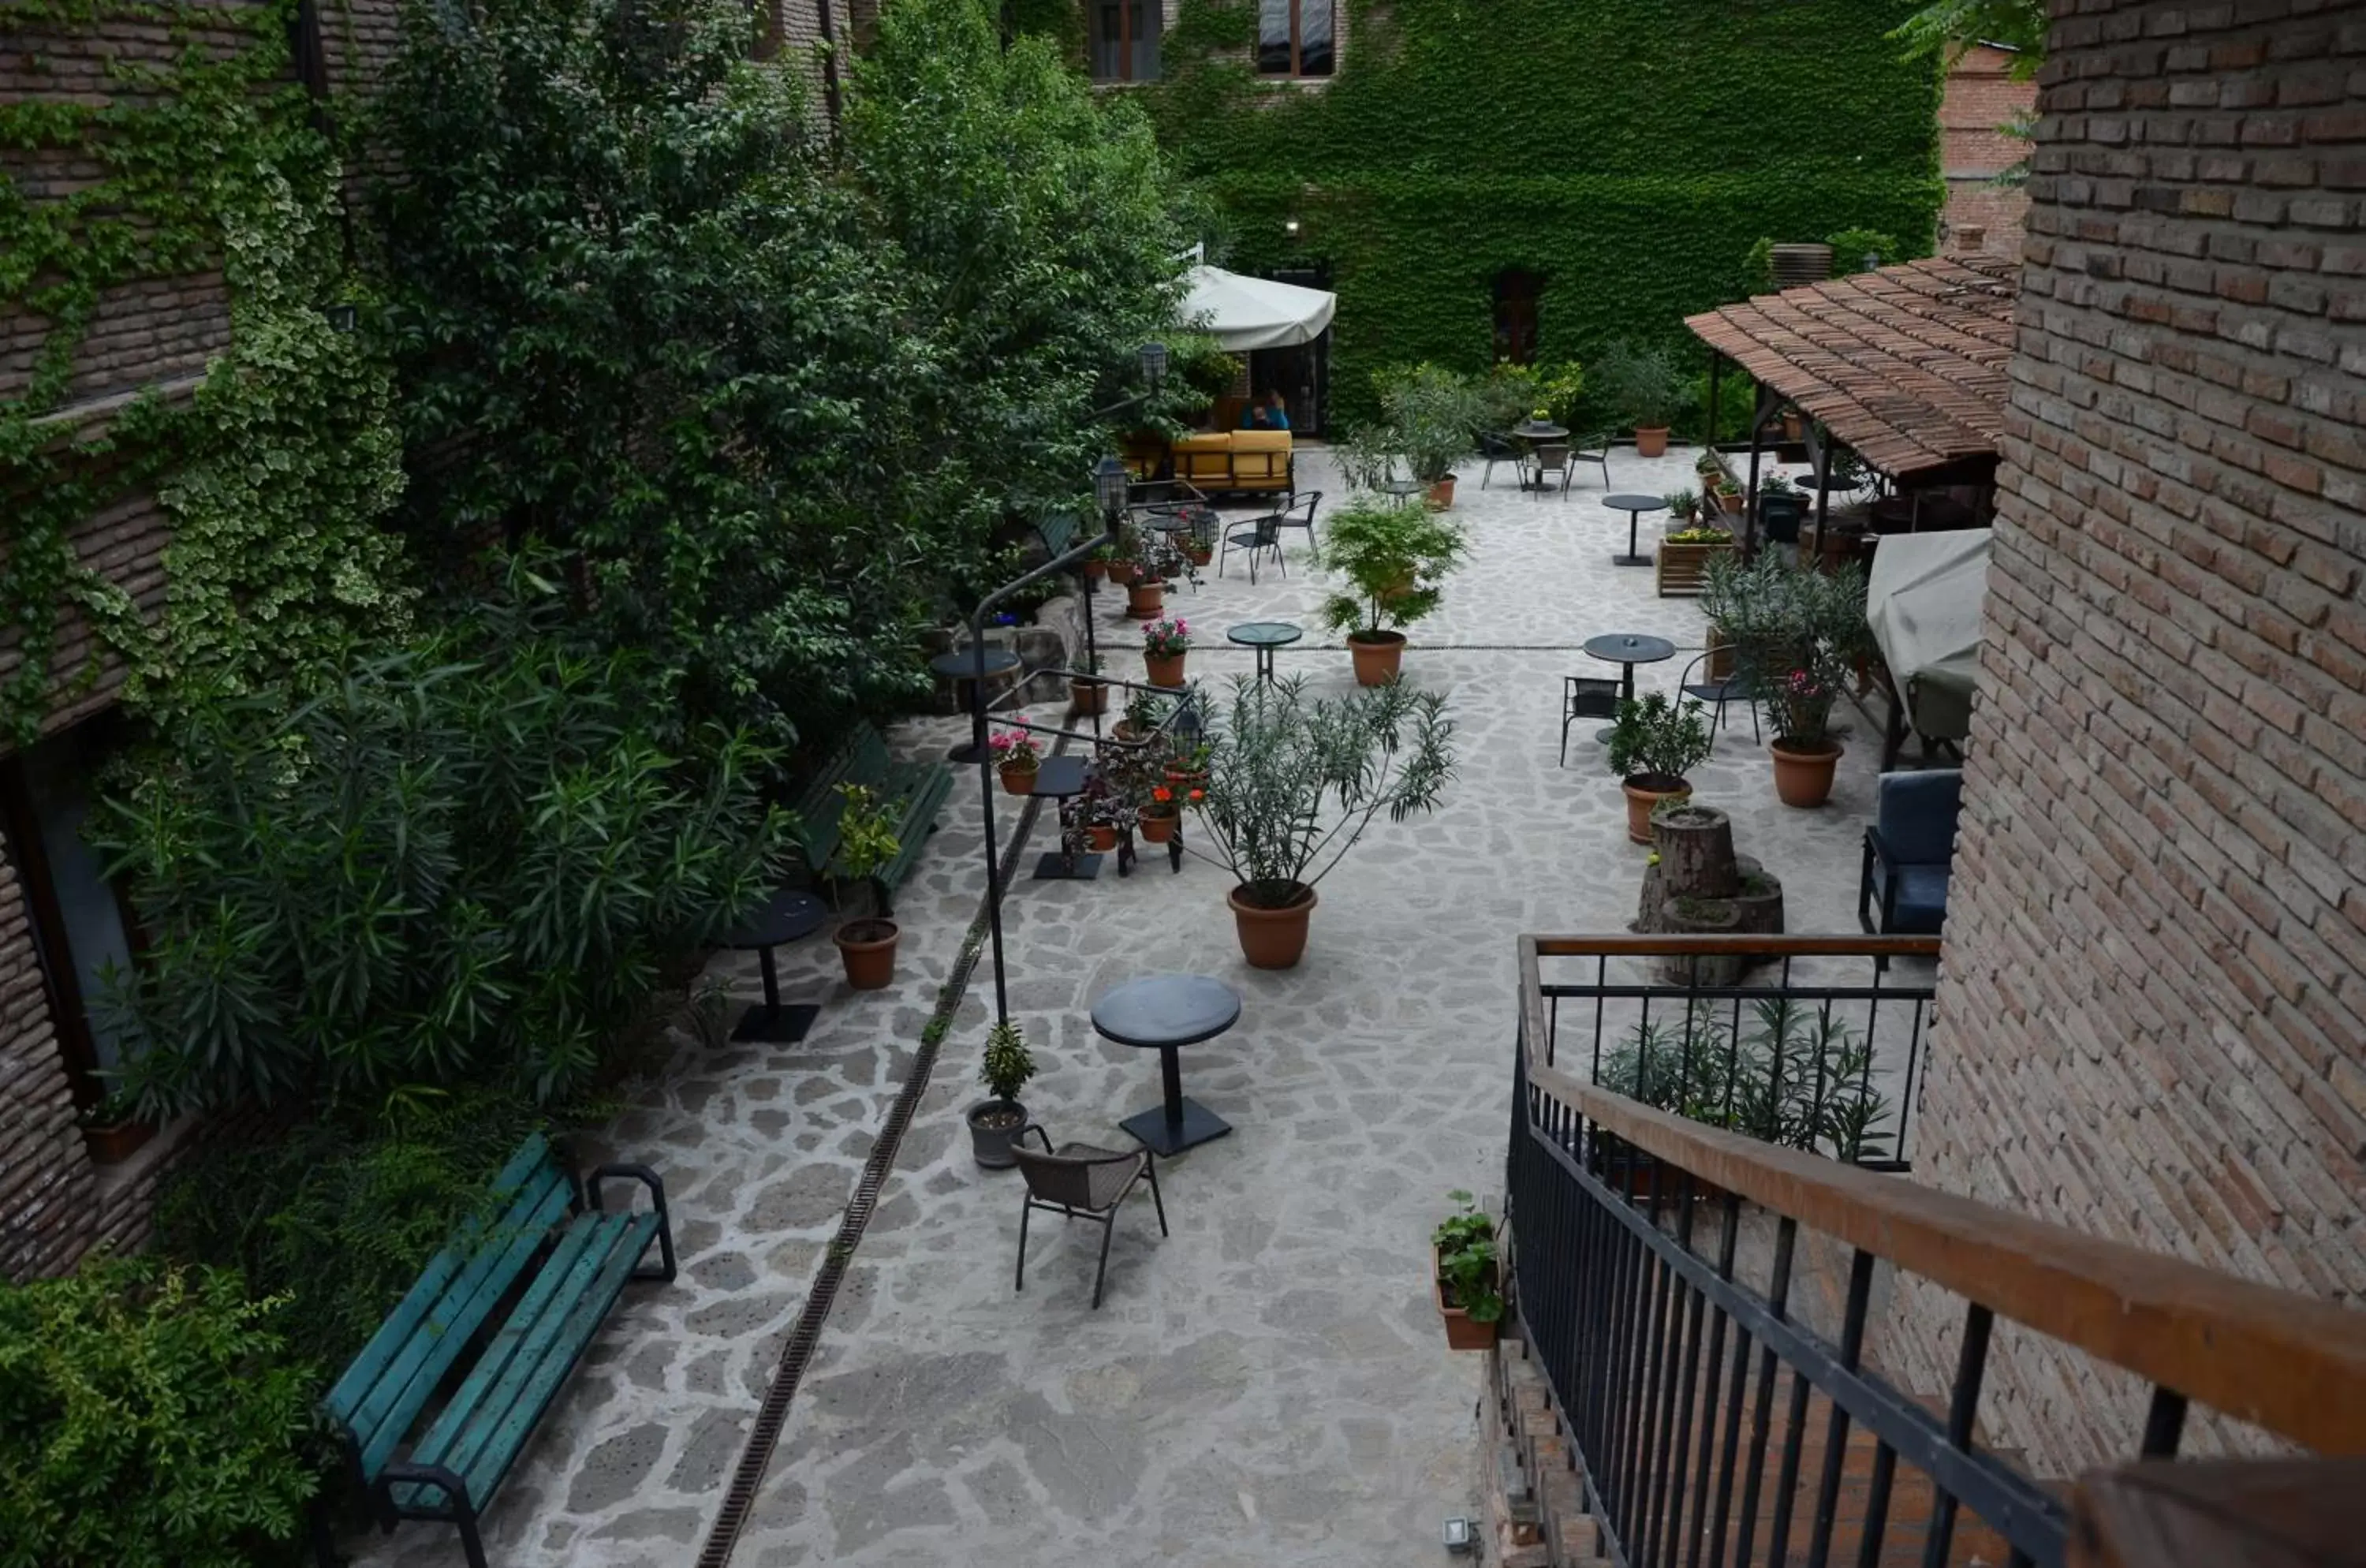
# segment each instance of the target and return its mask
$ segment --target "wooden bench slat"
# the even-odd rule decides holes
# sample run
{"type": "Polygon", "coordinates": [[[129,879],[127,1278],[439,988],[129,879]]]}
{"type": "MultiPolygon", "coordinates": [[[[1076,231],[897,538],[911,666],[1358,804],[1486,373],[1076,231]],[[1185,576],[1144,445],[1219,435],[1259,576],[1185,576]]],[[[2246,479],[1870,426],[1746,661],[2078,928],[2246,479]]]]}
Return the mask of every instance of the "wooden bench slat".
{"type": "Polygon", "coordinates": [[[501,1248],[479,1247],[464,1266],[440,1302],[417,1325],[353,1421],[364,1478],[375,1478],[472,1337],[542,1247],[551,1227],[567,1213],[573,1195],[571,1184],[554,1168],[539,1185],[540,1197],[524,1214],[510,1211],[515,1233],[501,1248]]]}

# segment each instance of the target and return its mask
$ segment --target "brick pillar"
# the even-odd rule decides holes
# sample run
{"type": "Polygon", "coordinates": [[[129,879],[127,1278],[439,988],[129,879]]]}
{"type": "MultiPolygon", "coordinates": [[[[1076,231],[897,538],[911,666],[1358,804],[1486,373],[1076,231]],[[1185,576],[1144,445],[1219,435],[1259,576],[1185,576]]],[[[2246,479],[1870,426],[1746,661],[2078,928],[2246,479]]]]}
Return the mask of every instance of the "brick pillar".
{"type": "Polygon", "coordinates": [[[12,860],[0,853],[0,1272],[12,1279],[61,1271],[80,1256],[93,1235],[95,1174],[76,1124],[74,1108],[35,955],[28,913],[12,860]]]}

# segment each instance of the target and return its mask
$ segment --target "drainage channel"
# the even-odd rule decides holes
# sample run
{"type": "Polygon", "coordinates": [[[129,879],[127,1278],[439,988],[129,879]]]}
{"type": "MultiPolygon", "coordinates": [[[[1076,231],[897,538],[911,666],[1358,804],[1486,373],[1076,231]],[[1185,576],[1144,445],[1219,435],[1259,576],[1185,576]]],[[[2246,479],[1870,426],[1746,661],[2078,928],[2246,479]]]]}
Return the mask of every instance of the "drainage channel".
{"type": "MultiPolygon", "coordinates": [[[[928,1088],[941,1045],[976,965],[987,931],[988,908],[983,897],[919,1043],[911,1069],[890,1107],[799,1319],[788,1337],[716,1516],[696,1561],[696,1568],[727,1568],[841,1284],[900,1147],[901,1140],[928,1088]]],[[[1030,797],[1022,809],[1002,865],[1002,888],[988,888],[986,899],[1006,891],[1040,814],[1041,797],[1030,797]]],[[[1065,738],[1053,747],[1054,755],[1065,754],[1069,741],[1065,738]]]]}

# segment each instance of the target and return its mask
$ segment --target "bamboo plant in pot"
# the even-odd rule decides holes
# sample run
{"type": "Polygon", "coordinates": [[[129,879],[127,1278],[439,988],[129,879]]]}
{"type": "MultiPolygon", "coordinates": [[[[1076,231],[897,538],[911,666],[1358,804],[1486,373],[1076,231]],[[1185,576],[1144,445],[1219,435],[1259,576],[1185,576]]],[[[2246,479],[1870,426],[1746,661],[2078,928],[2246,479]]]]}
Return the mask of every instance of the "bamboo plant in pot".
{"type": "Polygon", "coordinates": [[[867,889],[873,913],[844,921],[834,934],[850,987],[859,990],[883,989],[892,983],[899,928],[890,916],[890,897],[876,874],[901,852],[889,815],[873,788],[862,784],[843,784],[837,788],[844,802],[839,819],[839,844],[830,864],[840,887],[850,883],[867,889]]]}
{"type": "Polygon", "coordinates": [[[1185,841],[1188,851],[1230,872],[1235,883],[1228,897],[1245,957],[1255,968],[1292,968],[1301,958],[1318,885],[1383,811],[1394,822],[1435,809],[1455,763],[1442,696],[1392,683],[1349,695],[1310,702],[1301,677],[1269,683],[1236,676],[1228,718],[1213,741],[1195,808],[1200,828],[1185,841]]]}
{"type": "Polygon", "coordinates": [[[977,1165],[989,1169],[1008,1168],[1017,1164],[1011,1150],[1014,1138],[1028,1121],[1026,1107],[1017,1098],[1038,1070],[1020,1029],[1007,1019],[993,1025],[986,1038],[978,1078],[992,1098],[971,1107],[966,1114],[977,1165]]]}
{"type": "Polygon", "coordinates": [[[1651,841],[1651,815],[1664,800],[1688,798],[1692,788],[1685,774],[1709,757],[1712,740],[1698,701],[1687,697],[1673,703],[1664,693],[1621,700],[1608,743],[1608,761],[1612,773],[1621,775],[1628,804],[1628,835],[1632,841],[1648,844],[1651,841]]]}
{"type": "Polygon", "coordinates": [[[1489,402],[1476,383],[1440,366],[1425,363],[1384,377],[1379,392],[1382,413],[1393,443],[1414,478],[1429,484],[1428,505],[1440,511],[1451,507],[1453,501],[1456,464],[1476,450],[1478,434],[1488,416],[1489,402]]]}
{"type": "Polygon", "coordinates": [[[1493,1347],[1506,1305],[1501,1293],[1500,1265],[1493,1222],[1477,1209],[1472,1193],[1459,1190],[1448,1194],[1460,1208],[1433,1232],[1433,1287],[1450,1349],[1486,1349],[1493,1347]]]}
{"type": "Polygon", "coordinates": [[[1634,429],[1638,456],[1655,458],[1665,454],[1672,419],[1690,401],[1690,390],[1684,373],[1674,355],[1662,345],[1645,348],[1623,342],[1612,344],[1594,363],[1594,379],[1596,389],[1634,429]]]}
{"type": "Polygon", "coordinates": [[[1319,551],[1323,564],[1345,577],[1353,591],[1335,593],[1325,602],[1322,614],[1331,629],[1346,633],[1359,684],[1372,687],[1396,679],[1406,639],[1402,628],[1431,615],[1441,602],[1438,580],[1457,565],[1466,551],[1462,528],[1424,509],[1364,500],[1334,514],[1319,551]]]}

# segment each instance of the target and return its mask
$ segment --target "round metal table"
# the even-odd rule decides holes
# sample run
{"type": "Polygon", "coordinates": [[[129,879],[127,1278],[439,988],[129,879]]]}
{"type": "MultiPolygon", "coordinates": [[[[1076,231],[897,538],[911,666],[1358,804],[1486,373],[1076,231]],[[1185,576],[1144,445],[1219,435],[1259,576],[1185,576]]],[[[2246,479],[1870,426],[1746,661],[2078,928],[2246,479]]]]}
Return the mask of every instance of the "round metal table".
{"type": "MultiPolygon", "coordinates": [[[[1634,695],[1634,667],[1639,663],[1662,661],[1674,657],[1675,646],[1667,639],[1647,635],[1613,633],[1592,637],[1581,646],[1589,658],[1622,664],[1621,700],[1631,700],[1634,695]]],[[[1597,732],[1596,739],[1606,744],[1614,731],[1608,727],[1597,732]]]]}
{"type": "Polygon", "coordinates": [[[1428,482],[1414,479],[1391,479],[1382,482],[1379,488],[1394,498],[1398,504],[1408,504],[1415,495],[1422,494],[1431,488],[1428,482]]]}
{"type": "Polygon", "coordinates": [[[736,951],[757,951],[765,1000],[761,1007],[750,1006],[743,1013],[730,1035],[736,1041],[790,1043],[802,1040],[819,1012],[817,1005],[806,1004],[782,1007],[773,948],[809,936],[826,921],[828,910],[822,899],[806,891],[784,889],[775,891],[763,905],[722,938],[722,944],[736,951]]]}
{"type": "Polygon", "coordinates": [[[1606,495],[1602,503],[1608,508],[1626,511],[1629,516],[1629,542],[1628,553],[1612,557],[1615,565],[1630,567],[1648,567],[1653,564],[1651,558],[1638,553],[1637,531],[1640,513],[1665,511],[1667,504],[1663,497],[1625,493],[1606,495]]]}
{"type": "Polygon", "coordinates": [[[1181,1093],[1177,1048],[1221,1035],[1234,1026],[1242,1012],[1241,998],[1231,987],[1211,977],[1185,975],[1161,975],[1126,982],[1106,995],[1091,1008],[1091,1021],[1098,1033],[1120,1043],[1162,1053],[1163,1104],[1122,1120],[1120,1126],[1159,1156],[1170,1156],[1231,1132],[1230,1123],[1181,1093]]]}
{"type": "MultiPolygon", "coordinates": [[[[986,711],[985,682],[1020,670],[1020,657],[1005,648],[960,648],[937,656],[929,662],[931,671],[940,678],[968,683],[969,702],[965,708],[975,716],[986,711]]],[[[948,751],[948,761],[972,765],[985,760],[973,739],[948,751]]]]}
{"type": "MultiPolygon", "coordinates": [[[[1569,429],[1556,423],[1530,419],[1512,428],[1511,434],[1535,445],[1566,440],[1570,434],[1569,429]]],[[[1532,481],[1528,477],[1525,461],[1521,472],[1521,489],[1543,491],[1549,488],[1540,475],[1532,481]]]]}
{"type": "Polygon", "coordinates": [[[1257,680],[1268,682],[1275,681],[1274,656],[1276,649],[1296,643],[1303,637],[1302,628],[1294,623],[1275,621],[1245,623],[1230,627],[1226,633],[1227,641],[1252,649],[1255,656],[1255,673],[1257,680]]]}

